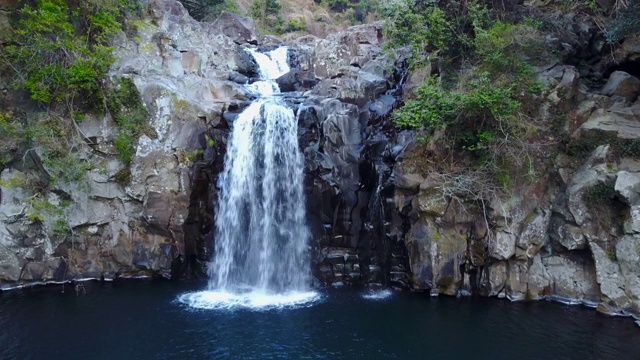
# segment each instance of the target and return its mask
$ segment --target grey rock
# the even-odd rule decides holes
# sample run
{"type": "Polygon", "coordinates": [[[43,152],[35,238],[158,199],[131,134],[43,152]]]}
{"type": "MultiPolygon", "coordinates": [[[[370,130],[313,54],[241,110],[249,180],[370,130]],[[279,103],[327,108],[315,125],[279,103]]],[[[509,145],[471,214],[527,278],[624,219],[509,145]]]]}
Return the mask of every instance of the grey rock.
{"type": "Polygon", "coordinates": [[[619,308],[627,308],[630,304],[630,300],[625,291],[625,284],[626,280],[622,273],[619,264],[610,258],[608,252],[595,242],[589,242],[589,247],[593,256],[596,268],[597,281],[600,286],[600,290],[604,298],[610,300],[619,308]]]}
{"type": "Polygon", "coordinates": [[[507,278],[507,263],[502,261],[498,261],[490,264],[486,269],[485,275],[486,296],[494,296],[503,297],[505,296],[504,292],[506,284],[507,278]]]}
{"type": "Polygon", "coordinates": [[[525,223],[525,226],[516,240],[516,254],[520,248],[524,256],[519,258],[525,259],[526,258],[532,258],[547,241],[547,236],[549,225],[551,221],[551,211],[547,211],[544,213],[539,213],[529,222],[525,223]]]}
{"type": "Polygon", "coordinates": [[[21,271],[20,262],[18,258],[14,253],[4,246],[0,244],[0,281],[15,282],[19,280],[21,271]]]}
{"type": "Polygon", "coordinates": [[[550,276],[543,264],[539,253],[531,261],[513,260],[509,260],[509,276],[507,282],[506,289],[507,297],[512,300],[536,300],[550,294],[550,276]]]}
{"type": "Polygon", "coordinates": [[[636,205],[640,197],[640,174],[636,173],[632,173],[627,171],[619,171],[616,177],[615,190],[619,198],[625,203],[629,205],[636,205]]]}
{"type": "Polygon", "coordinates": [[[223,11],[220,15],[211,25],[211,31],[218,33],[221,33],[230,38],[235,42],[239,44],[247,43],[257,45],[259,37],[256,30],[255,25],[250,18],[244,18],[231,12],[223,11]]]}
{"type": "Polygon", "coordinates": [[[587,240],[582,229],[580,227],[569,224],[561,224],[558,230],[558,236],[557,240],[562,246],[568,250],[574,250],[585,249],[587,246],[587,240]]]}
{"type": "Polygon", "coordinates": [[[559,300],[571,302],[577,301],[592,304],[599,302],[600,298],[600,289],[597,282],[595,266],[593,262],[590,258],[584,258],[577,256],[570,257],[556,256],[551,256],[541,259],[550,276],[551,280],[551,295],[559,300]]]}
{"type": "Polygon", "coordinates": [[[640,80],[637,78],[623,71],[615,71],[610,76],[602,91],[603,95],[612,96],[616,95],[622,97],[628,101],[632,102],[635,101],[640,93],[640,80]]]}
{"type": "Polygon", "coordinates": [[[616,246],[616,253],[621,273],[624,278],[624,289],[630,300],[634,312],[640,311],[640,276],[637,274],[640,274],[640,235],[628,235],[620,238],[616,246]]]}
{"type": "Polygon", "coordinates": [[[494,258],[500,260],[507,260],[514,256],[516,252],[516,236],[513,234],[501,231],[497,231],[494,235],[489,237],[489,247],[490,255],[494,258]]]}

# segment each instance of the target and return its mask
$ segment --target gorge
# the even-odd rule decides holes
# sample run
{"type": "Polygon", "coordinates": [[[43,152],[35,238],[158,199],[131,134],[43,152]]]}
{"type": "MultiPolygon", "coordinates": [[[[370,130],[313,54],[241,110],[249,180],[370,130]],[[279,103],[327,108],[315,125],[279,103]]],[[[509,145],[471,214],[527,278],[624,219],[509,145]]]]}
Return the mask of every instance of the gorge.
{"type": "MultiPolygon", "coordinates": [[[[535,89],[522,100],[523,137],[501,145],[514,155],[496,174],[504,186],[477,187],[477,173],[459,156],[445,156],[442,128],[430,134],[396,124],[394,113],[420,95],[431,77],[446,78],[447,65],[436,54],[415,65],[409,48],[385,49],[385,22],[379,21],[345,27],[323,37],[297,33],[282,37],[261,36],[252,20],[225,11],[213,22],[196,22],[180,2],[172,0],[142,1],[141,17],[129,20],[127,28],[112,35],[114,61],[107,74],[118,90],[130,87],[143,108],[148,129],[140,131],[129,163],[116,156],[119,132],[115,112],[87,113],[72,129],[83,140],[68,151],[87,165],[79,177],[60,182],[42,146],[14,147],[11,160],[2,163],[0,178],[0,288],[8,309],[18,309],[18,301],[30,301],[8,290],[39,284],[65,284],[90,279],[109,281],[130,278],[177,279],[177,284],[158,283],[162,299],[179,299],[171,307],[156,300],[147,300],[171,314],[172,323],[179,322],[178,308],[194,322],[193,309],[236,310],[237,320],[255,319],[261,324],[278,321],[277,311],[253,314],[245,308],[291,307],[310,324],[322,321],[309,310],[318,307],[325,314],[350,302],[357,304],[341,314],[348,320],[350,312],[364,318],[383,304],[413,309],[396,315],[408,319],[412,312],[432,306],[451,315],[460,303],[482,313],[492,306],[477,297],[495,297],[524,303],[508,303],[542,334],[547,320],[559,328],[577,311],[528,301],[547,300],[596,308],[599,313],[629,317],[627,326],[640,317],[640,165],[637,144],[640,115],[640,35],[625,36],[617,47],[608,47],[597,23],[574,12],[545,13],[533,2],[522,5],[527,16],[546,21],[545,35],[536,40],[546,51],[533,72],[535,89]],[[562,323],[541,315],[539,323],[532,308],[558,315],[562,323]],[[362,289],[374,299],[364,298],[350,288],[362,289]],[[332,294],[343,300],[332,303],[332,294]]],[[[2,80],[2,107],[30,108],[32,104],[2,80]]],[[[599,332],[602,320],[590,309],[567,328],[599,332]]],[[[613,341],[617,350],[595,351],[595,358],[617,358],[638,348],[613,341]]],[[[477,164],[483,159],[468,148],[484,150],[480,131],[464,146],[477,164]]],[[[89,291],[107,296],[120,289],[116,285],[88,285],[89,291]]],[[[601,330],[613,338],[636,337],[623,324],[621,332],[601,330]]],[[[518,327],[516,319],[499,311],[502,328],[518,327]]],[[[586,337],[557,356],[578,352],[591,341],[586,337]]],[[[134,287],[147,285],[125,285],[126,292],[145,298],[134,287]]],[[[225,325],[225,317],[216,312],[207,315],[225,325]]],[[[236,347],[220,357],[243,356],[236,347]]],[[[282,335],[273,341],[296,347],[282,335]]],[[[393,328],[393,318],[374,325],[393,328]]],[[[53,305],[63,301],[54,295],[46,295],[53,305]]],[[[331,347],[324,344],[314,348],[319,354],[331,347]]],[[[549,341],[553,333],[535,339],[549,341]]],[[[386,353],[410,356],[394,349],[386,353]]],[[[424,349],[403,343],[401,348],[424,349]]],[[[415,330],[421,323],[408,320],[415,330]]],[[[41,116],[36,110],[26,118],[41,116]]]]}

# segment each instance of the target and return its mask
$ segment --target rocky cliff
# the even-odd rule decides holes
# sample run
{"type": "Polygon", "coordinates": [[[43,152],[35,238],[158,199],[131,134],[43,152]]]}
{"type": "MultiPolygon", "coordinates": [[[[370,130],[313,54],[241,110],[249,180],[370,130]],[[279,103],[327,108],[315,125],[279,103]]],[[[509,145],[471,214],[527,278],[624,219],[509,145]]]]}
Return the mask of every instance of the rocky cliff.
{"type": "Polygon", "coordinates": [[[475,294],[521,300],[548,298],[596,306],[606,313],[640,314],[640,168],[638,144],[640,116],[640,37],[626,38],[610,57],[606,57],[601,34],[591,24],[564,19],[574,24],[564,39],[546,39],[562,48],[556,62],[537,70],[539,80],[547,86],[534,116],[542,121],[559,123],[554,132],[529,154],[539,175],[528,183],[518,184],[509,194],[479,200],[466,196],[464,178],[438,172],[427,162],[428,154],[412,132],[398,130],[389,117],[431,67],[413,72],[408,80],[404,66],[405,54],[382,52],[382,23],[355,26],[322,38],[303,36],[286,41],[258,35],[251,21],[226,13],[213,23],[194,22],[177,0],[144,1],[144,17],[131,23],[131,32],[114,38],[116,61],[110,69],[110,77],[131,79],[140,93],[154,131],[140,138],[130,167],[115,158],[113,120],[108,116],[87,116],[78,129],[90,142],[75,154],[93,165],[81,180],[46,187],[46,201],[63,213],[73,231],[67,235],[55,232],[56,216],[34,217],[34,190],[15,185],[26,179],[46,180],[50,173],[34,148],[2,170],[0,221],[0,287],[7,288],[37,282],[65,281],[83,278],[112,279],[117,277],[160,276],[168,278],[201,277],[211,256],[217,185],[230,126],[254,96],[242,86],[257,76],[256,64],[242,48],[287,45],[293,70],[277,80],[299,120],[300,144],[306,159],[305,175],[308,221],[312,234],[313,271],[318,285],[382,285],[446,295],[475,294]]]}

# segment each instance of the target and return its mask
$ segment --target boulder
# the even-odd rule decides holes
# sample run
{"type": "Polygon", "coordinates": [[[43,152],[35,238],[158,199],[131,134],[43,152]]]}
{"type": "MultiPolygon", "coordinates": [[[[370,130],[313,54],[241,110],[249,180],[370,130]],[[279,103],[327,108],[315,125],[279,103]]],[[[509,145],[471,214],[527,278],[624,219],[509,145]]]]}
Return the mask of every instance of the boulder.
{"type": "Polygon", "coordinates": [[[408,253],[409,261],[412,277],[412,287],[417,290],[427,290],[433,287],[433,275],[432,247],[431,235],[426,221],[420,218],[411,228],[407,235],[405,243],[408,253]]]}
{"type": "Polygon", "coordinates": [[[385,93],[389,86],[388,80],[377,75],[361,71],[357,68],[351,67],[341,69],[339,75],[333,78],[321,80],[319,84],[312,89],[312,94],[318,96],[336,98],[349,103],[354,103],[358,105],[363,105],[369,101],[385,93]]]}
{"type": "Polygon", "coordinates": [[[635,62],[640,60],[640,33],[635,35],[629,36],[626,37],[620,47],[615,50],[614,56],[617,63],[625,62],[626,61],[631,62],[635,62]]]}
{"type": "Polygon", "coordinates": [[[580,227],[569,224],[563,223],[556,229],[558,236],[554,238],[558,243],[562,245],[565,249],[570,250],[574,250],[585,249],[587,246],[587,239],[584,234],[584,231],[580,227]]]}
{"type": "Polygon", "coordinates": [[[309,90],[313,88],[318,82],[313,76],[312,72],[294,69],[279,77],[276,81],[279,87],[282,92],[303,91],[309,90]]]}
{"type": "Polygon", "coordinates": [[[626,171],[619,171],[616,176],[615,189],[616,193],[620,200],[629,205],[636,205],[640,197],[640,174],[626,171]]]}
{"type": "Polygon", "coordinates": [[[489,237],[489,244],[490,256],[496,259],[501,260],[507,260],[514,256],[516,252],[516,236],[510,233],[502,231],[498,231],[495,235],[489,237]]]}
{"type": "Polygon", "coordinates": [[[593,130],[600,130],[602,131],[616,133],[617,137],[625,139],[635,139],[640,137],[640,105],[636,105],[623,109],[604,109],[600,108],[594,111],[590,116],[587,121],[580,126],[580,130],[584,131],[593,130]]]}
{"type": "Polygon", "coordinates": [[[244,18],[231,12],[223,11],[217,19],[211,24],[210,31],[213,33],[221,33],[228,37],[238,44],[250,44],[257,45],[259,38],[255,25],[252,19],[248,18],[244,18]]]}
{"type": "Polygon", "coordinates": [[[525,223],[524,227],[517,239],[516,244],[516,255],[523,260],[526,258],[532,258],[547,241],[547,235],[551,218],[551,211],[545,211],[547,212],[537,214],[531,221],[525,223]]]}
{"type": "Polygon", "coordinates": [[[550,285],[550,276],[543,264],[540,255],[536,254],[530,261],[514,260],[510,260],[508,268],[508,276],[506,288],[507,297],[512,300],[536,300],[548,295],[550,295],[551,290],[550,285]]]}
{"type": "Polygon", "coordinates": [[[570,255],[566,256],[551,256],[542,258],[542,262],[550,276],[551,282],[551,296],[558,300],[572,303],[579,302],[589,304],[595,304],[599,302],[600,298],[600,288],[597,282],[595,266],[591,258],[587,257],[573,256],[570,255]]]}
{"type": "Polygon", "coordinates": [[[376,58],[380,51],[379,38],[381,31],[380,25],[378,23],[351,27],[346,30],[331,34],[325,39],[317,41],[316,49],[312,63],[316,78],[334,78],[344,71],[342,69],[352,66],[361,68],[369,61],[376,58]]]}
{"type": "Polygon", "coordinates": [[[621,272],[620,266],[611,254],[615,249],[607,251],[595,242],[589,242],[589,246],[595,263],[596,271],[597,281],[600,286],[600,290],[603,296],[603,300],[607,300],[611,301],[613,305],[619,308],[624,308],[630,306],[630,300],[625,291],[625,279],[621,272]]]}
{"type": "Polygon", "coordinates": [[[581,226],[590,220],[589,208],[584,204],[583,197],[584,193],[590,188],[598,184],[603,184],[606,180],[606,176],[607,172],[605,160],[609,149],[609,145],[601,145],[596,148],[587,160],[578,171],[572,179],[566,190],[566,194],[568,199],[568,208],[577,225],[581,226]]]}
{"type": "Polygon", "coordinates": [[[15,282],[20,279],[21,269],[20,262],[16,254],[3,245],[0,245],[0,282],[15,282]]]}
{"type": "Polygon", "coordinates": [[[484,278],[483,283],[483,296],[494,296],[503,297],[505,296],[504,292],[506,284],[507,278],[507,263],[503,261],[497,261],[499,262],[494,262],[485,267],[485,271],[483,274],[484,278]]]}
{"type": "Polygon", "coordinates": [[[441,190],[435,187],[425,188],[421,187],[420,191],[417,198],[417,207],[419,212],[427,216],[440,217],[444,216],[447,211],[449,203],[441,190]]]}
{"type": "Polygon", "coordinates": [[[633,311],[637,313],[640,312],[640,235],[628,235],[621,238],[616,245],[617,260],[619,264],[620,270],[624,278],[624,286],[625,292],[631,300],[633,311]]]}
{"type": "Polygon", "coordinates": [[[640,93],[640,79],[637,78],[623,71],[615,71],[610,76],[606,84],[602,90],[602,94],[609,96],[618,96],[622,97],[628,101],[631,102],[635,101],[640,93]]]}

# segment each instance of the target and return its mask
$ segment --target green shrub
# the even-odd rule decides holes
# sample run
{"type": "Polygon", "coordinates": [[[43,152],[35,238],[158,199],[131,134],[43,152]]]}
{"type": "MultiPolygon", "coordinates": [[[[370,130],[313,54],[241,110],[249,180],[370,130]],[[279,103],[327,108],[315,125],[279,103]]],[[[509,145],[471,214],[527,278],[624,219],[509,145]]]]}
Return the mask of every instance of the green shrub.
{"type": "Polygon", "coordinates": [[[287,32],[306,31],[307,27],[306,20],[302,17],[298,18],[290,18],[287,23],[285,30],[287,32]]]}
{"type": "Polygon", "coordinates": [[[0,169],[1,169],[14,158],[14,153],[19,149],[20,145],[24,142],[22,125],[9,113],[0,112],[0,169]]]}
{"type": "Polygon", "coordinates": [[[409,60],[411,67],[436,62],[431,56],[438,55],[439,82],[431,78],[420,86],[414,99],[408,101],[392,115],[398,126],[421,130],[420,138],[429,140],[434,131],[439,130],[437,137],[430,139],[439,143],[435,155],[445,159],[454,159],[458,166],[466,167],[469,174],[459,174],[460,179],[468,179],[473,184],[463,187],[479,194],[484,188],[494,192],[498,189],[509,189],[513,187],[513,173],[533,175],[532,163],[526,149],[527,137],[541,127],[525,123],[530,108],[536,108],[538,95],[544,91],[544,85],[536,80],[534,65],[539,63],[543,47],[542,37],[534,21],[528,19],[522,23],[512,23],[498,20],[503,11],[494,11],[474,1],[463,4],[454,1],[445,3],[403,0],[386,6],[387,21],[385,28],[388,49],[408,46],[411,50],[409,60]],[[527,165],[526,169],[518,168],[527,165]]]}
{"type": "Polygon", "coordinates": [[[441,89],[436,79],[430,78],[422,85],[417,90],[416,98],[407,102],[403,107],[394,112],[394,119],[397,124],[403,127],[418,129],[422,129],[428,132],[441,129],[448,123],[453,122],[460,108],[460,98],[457,93],[441,89]]]}
{"type": "Polygon", "coordinates": [[[101,82],[113,60],[111,54],[112,50],[108,45],[108,38],[123,28],[118,19],[122,17],[124,12],[135,8],[134,3],[123,0],[93,0],[78,2],[69,2],[61,0],[36,0],[34,6],[26,5],[20,9],[13,42],[4,48],[5,60],[15,72],[17,86],[28,90],[33,100],[47,104],[63,102],[72,109],[74,100],[82,99],[85,103],[96,107],[101,104],[101,82]]]}
{"type": "Polygon", "coordinates": [[[151,137],[155,137],[155,133],[150,127],[148,123],[149,114],[143,104],[139,93],[135,85],[131,79],[123,78],[116,81],[113,88],[111,88],[107,94],[107,107],[113,119],[117,126],[119,133],[114,141],[114,146],[119,159],[125,163],[129,163],[135,154],[135,149],[140,135],[145,134],[151,137]]]}
{"type": "Polygon", "coordinates": [[[338,12],[343,12],[352,11],[353,13],[354,20],[361,22],[365,20],[366,16],[370,13],[375,12],[378,7],[378,1],[372,0],[322,0],[322,3],[327,6],[330,10],[338,12]]]}
{"type": "Polygon", "coordinates": [[[606,39],[610,43],[615,43],[627,36],[640,34],[640,0],[629,0],[625,2],[620,2],[622,5],[618,11],[615,18],[609,23],[605,32],[606,39]]]}
{"type": "Polygon", "coordinates": [[[435,50],[446,51],[454,35],[449,25],[444,11],[435,5],[429,5],[413,0],[403,0],[386,5],[381,10],[387,21],[384,31],[387,40],[386,47],[390,49],[409,46],[411,50],[410,60],[413,67],[423,63],[427,54],[435,50]]]}
{"type": "Polygon", "coordinates": [[[279,0],[254,0],[250,9],[250,14],[257,22],[263,31],[267,31],[280,32],[282,28],[283,22],[280,13],[282,5],[280,4],[279,0]]]}
{"type": "Polygon", "coordinates": [[[33,197],[28,198],[26,202],[29,206],[26,213],[26,217],[29,221],[42,223],[49,219],[54,219],[51,223],[53,233],[62,235],[66,234],[71,230],[66,212],[70,202],[61,199],[57,205],[52,204],[48,199],[41,195],[38,195],[33,197]]]}

